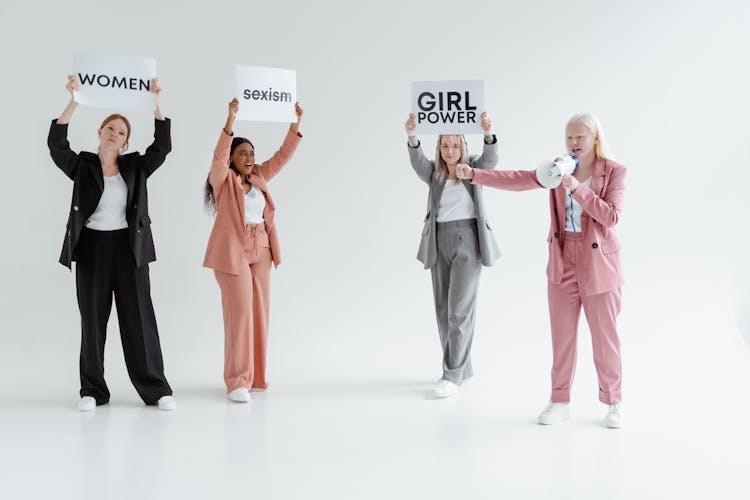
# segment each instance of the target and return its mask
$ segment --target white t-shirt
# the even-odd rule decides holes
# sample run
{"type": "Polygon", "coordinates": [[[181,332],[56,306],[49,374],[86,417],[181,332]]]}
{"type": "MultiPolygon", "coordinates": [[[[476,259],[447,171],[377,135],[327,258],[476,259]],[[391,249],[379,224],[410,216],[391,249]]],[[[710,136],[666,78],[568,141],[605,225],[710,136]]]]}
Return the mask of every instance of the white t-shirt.
{"type": "MultiPolygon", "coordinates": [[[[566,201],[565,230],[571,232],[580,232],[582,231],[580,219],[583,211],[582,207],[573,197],[570,191],[566,189],[566,201]]],[[[584,185],[588,187],[591,183],[591,176],[580,184],[584,185]]]]}
{"type": "Polygon", "coordinates": [[[245,195],[245,224],[256,224],[261,223],[265,220],[263,214],[266,202],[262,191],[252,185],[251,188],[245,195]]]}
{"type": "Polygon", "coordinates": [[[116,176],[104,177],[104,189],[98,205],[94,212],[85,223],[86,228],[103,231],[109,231],[123,229],[129,227],[126,219],[127,189],[127,185],[119,172],[116,176]]]}
{"type": "Polygon", "coordinates": [[[445,222],[457,220],[476,218],[475,206],[472,197],[461,181],[456,183],[448,178],[445,184],[439,204],[436,222],[445,222]]]}

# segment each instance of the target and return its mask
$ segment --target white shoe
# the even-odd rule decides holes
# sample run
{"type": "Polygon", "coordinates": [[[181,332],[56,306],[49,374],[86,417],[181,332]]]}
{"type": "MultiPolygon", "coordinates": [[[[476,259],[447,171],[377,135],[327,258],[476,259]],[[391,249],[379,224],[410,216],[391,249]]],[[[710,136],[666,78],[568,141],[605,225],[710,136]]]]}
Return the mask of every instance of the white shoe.
{"type": "Polygon", "coordinates": [[[174,397],[170,395],[166,395],[161,397],[158,401],[158,406],[160,410],[167,411],[171,411],[175,410],[177,406],[174,397]]]}
{"type": "Polygon", "coordinates": [[[538,418],[538,423],[542,425],[553,425],[570,419],[570,412],[569,403],[555,402],[550,402],[545,408],[538,418]]]}
{"type": "Polygon", "coordinates": [[[432,391],[433,397],[438,398],[445,398],[450,397],[456,394],[459,390],[459,386],[447,380],[441,379],[435,386],[432,391]]]}
{"type": "Polygon", "coordinates": [[[607,428],[621,428],[623,425],[623,419],[621,405],[620,403],[616,403],[609,406],[607,414],[604,420],[607,428]]]}
{"type": "Polygon", "coordinates": [[[96,401],[93,397],[89,396],[84,396],[80,398],[77,407],[78,411],[93,411],[96,407],[96,401]]]}
{"type": "Polygon", "coordinates": [[[249,390],[246,388],[243,387],[232,390],[228,395],[229,399],[235,402],[240,402],[244,403],[249,402],[251,398],[249,390]]]}

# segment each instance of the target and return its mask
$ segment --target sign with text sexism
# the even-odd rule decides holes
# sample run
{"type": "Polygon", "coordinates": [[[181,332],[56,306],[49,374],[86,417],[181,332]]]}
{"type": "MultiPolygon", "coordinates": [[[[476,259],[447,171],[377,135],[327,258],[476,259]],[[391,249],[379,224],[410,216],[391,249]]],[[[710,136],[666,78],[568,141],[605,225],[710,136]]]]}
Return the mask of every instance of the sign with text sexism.
{"type": "Polygon", "coordinates": [[[296,81],[296,70],[252,66],[237,66],[236,68],[236,86],[239,103],[237,118],[241,120],[291,123],[297,121],[295,111],[295,104],[297,100],[296,81]]]}
{"type": "Polygon", "coordinates": [[[80,104],[98,107],[136,109],[151,111],[155,110],[156,96],[150,91],[151,79],[156,77],[156,60],[152,58],[146,58],[79,53],[74,55],[73,70],[79,84],[79,90],[74,93],[74,100],[80,104]]]}
{"type": "Polygon", "coordinates": [[[461,81],[420,81],[412,82],[412,112],[415,117],[415,133],[426,134],[480,134],[484,132],[481,126],[481,115],[484,110],[484,82],[480,80],[465,80],[461,81]]]}

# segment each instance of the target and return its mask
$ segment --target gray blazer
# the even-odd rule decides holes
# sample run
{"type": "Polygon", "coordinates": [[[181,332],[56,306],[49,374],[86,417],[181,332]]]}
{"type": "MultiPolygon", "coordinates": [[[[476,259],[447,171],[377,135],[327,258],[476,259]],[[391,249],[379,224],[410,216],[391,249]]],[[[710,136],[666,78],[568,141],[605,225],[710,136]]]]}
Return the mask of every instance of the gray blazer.
{"type": "MultiPolygon", "coordinates": [[[[437,258],[436,219],[440,200],[445,185],[446,179],[439,180],[436,174],[434,161],[427,159],[422,150],[421,143],[414,147],[408,147],[412,167],[420,179],[429,185],[429,192],[427,208],[421,240],[417,255],[417,259],[424,264],[425,269],[430,269],[435,263],[437,258]]],[[[501,253],[486,217],[481,186],[472,184],[467,180],[461,180],[463,184],[471,195],[475,205],[481,261],[484,266],[491,266],[500,257],[501,253]]],[[[493,144],[484,143],[482,155],[474,155],[470,157],[469,163],[473,168],[486,169],[494,169],[498,161],[498,141],[493,134],[493,144]]]]}

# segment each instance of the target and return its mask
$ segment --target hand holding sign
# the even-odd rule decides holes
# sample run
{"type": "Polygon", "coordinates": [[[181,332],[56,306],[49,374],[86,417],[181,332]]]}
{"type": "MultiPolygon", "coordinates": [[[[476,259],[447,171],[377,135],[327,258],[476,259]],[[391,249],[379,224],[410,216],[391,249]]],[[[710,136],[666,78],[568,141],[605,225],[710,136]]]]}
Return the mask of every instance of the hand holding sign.
{"type": "Polygon", "coordinates": [[[290,130],[294,135],[298,134],[299,125],[303,116],[304,112],[303,107],[302,109],[297,101],[295,104],[295,114],[297,119],[296,122],[292,122],[290,125],[290,130]]]}
{"type": "Polygon", "coordinates": [[[459,163],[456,167],[456,176],[460,179],[467,179],[469,180],[473,178],[473,169],[467,164],[463,163],[459,163]]]}
{"type": "Polygon", "coordinates": [[[485,135],[491,135],[491,128],[492,124],[490,119],[488,117],[486,112],[481,113],[481,124],[482,128],[484,131],[485,135]]]}
{"type": "Polygon", "coordinates": [[[405,128],[407,135],[411,137],[412,136],[414,135],[414,131],[416,127],[415,121],[415,117],[413,113],[410,113],[408,118],[405,124],[405,128]]]}
{"type": "Polygon", "coordinates": [[[70,94],[72,99],[74,96],[74,92],[79,90],[80,86],[75,76],[76,75],[68,75],[68,80],[66,85],[66,89],[70,94]]]}

